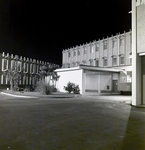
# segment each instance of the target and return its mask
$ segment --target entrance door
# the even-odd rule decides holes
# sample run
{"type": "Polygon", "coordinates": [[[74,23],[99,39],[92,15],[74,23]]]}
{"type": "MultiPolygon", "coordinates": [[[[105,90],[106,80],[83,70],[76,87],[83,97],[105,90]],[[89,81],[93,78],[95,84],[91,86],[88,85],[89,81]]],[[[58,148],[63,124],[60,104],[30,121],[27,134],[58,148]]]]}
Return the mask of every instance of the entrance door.
{"type": "Polygon", "coordinates": [[[113,93],[118,93],[118,80],[113,80],[113,93]]]}

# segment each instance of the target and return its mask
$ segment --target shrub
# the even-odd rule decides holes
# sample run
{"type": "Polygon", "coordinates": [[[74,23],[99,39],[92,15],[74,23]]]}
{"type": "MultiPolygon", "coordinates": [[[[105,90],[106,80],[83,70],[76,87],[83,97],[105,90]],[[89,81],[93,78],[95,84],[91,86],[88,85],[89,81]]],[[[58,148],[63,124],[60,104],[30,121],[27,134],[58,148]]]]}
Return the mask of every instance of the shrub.
{"type": "Polygon", "coordinates": [[[39,80],[41,81],[38,81],[36,89],[36,91],[43,93],[41,94],[51,95],[52,93],[52,87],[47,83],[43,80],[39,80]]]}
{"type": "Polygon", "coordinates": [[[76,94],[80,94],[80,90],[79,85],[76,85],[74,88],[73,93],[76,94]]]}
{"type": "Polygon", "coordinates": [[[79,86],[74,84],[75,83],[68,82],[66,87],[65,85],[64,87],[65,91],[68,91],[69,93],[73,92],[75,94],[79,94],[80,92],[79,86]]]}

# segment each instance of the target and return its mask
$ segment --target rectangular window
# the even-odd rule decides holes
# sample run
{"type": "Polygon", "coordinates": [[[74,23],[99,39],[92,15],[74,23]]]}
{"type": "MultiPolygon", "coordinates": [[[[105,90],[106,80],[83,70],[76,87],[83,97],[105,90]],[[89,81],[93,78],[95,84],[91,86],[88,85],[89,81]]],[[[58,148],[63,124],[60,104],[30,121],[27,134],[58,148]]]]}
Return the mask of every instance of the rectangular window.
{"type": "Polygon", "coordinates": [[[120,39],[120,46],[124,46],[124,39],[120,39]]]}
{"type": "Polygon", "coordinates": [[[3,59],[3,70],[9,69],[8,68],[8,60],[7,59],[3,59]]]}
{"type": "Polygon", "coordinates": [[[78,49],[78,55],[80,55],[80,49],[78,49]]]}
{"type": "Polygon", "coordinates": [[[103,64],[105,68],[107,65],[107,59],[104,59],[103,64]]]}
{"type": "Polygon", "coordinates": [[[132,65],[132,58],[130,58],[130,65],[132,65]]]}
{"type": "Polygon", "coordinates": [[[113,48],[117,47],[117,41],[114,40],[113,43],[113,48]]]}
{"type": "Polygon", "coordinates": [[[70,52],[68,52],[68,57],[70,57],[70,52]]]}
{"type": "Polygon", "coordinates": [[[90,45],[90,53],[93,53],[93,45],[90,45]]]}
{"type": "Polygon", "coordinates": [[[22,62],[18,61],[18,67],[17,65],[18,68],[19,73],[22,69],[22,62]]]}
{"type": "Polygon", "coordinates": [[[117,65],[117,58],[112,58],[112,65],[115,66],[117,65]]]}
{"type": "Polygon", "coordinates": [[[74,56],[76,56],[76,51],[74,51],[74,56]]]}
{"type": "Polygon", "coordinates": [[[15,67],[15,61],[13,59],[11,62],[11,69],[14,70],[15,70],[16,65],[15,67]]]}
{"type": "Polygon", "coordinates": [[[106,50],[107,48],[107,41],[104,41],[103,45],[103,49],[106,50]]]}
{"type": "Polygon", "coordinates": [[[99,60],[96,60],[96,67],[99,67],[99,60]]]}
{"type": "Polygon", "coordinates": [[[96,47],[96,51],[99,51],[99,44],[97,42],[96,47]]]}
{"type": "Polygon", "coordinates": [[[86,54],[86,47],[84,47],[84,54],[86,54]]]}
{"type": "Polygon", "coordinates": [[[32,64],[30,64],[30,73],[32,73],[32,64]]]}
{"type": "Polygon", "coordinates": [[[124,65],[124,57],[120,57],[120,65],[124,65]]]}
{"type": "Polygon", "coordinates": [[[93,60],[90,61],[90,66],[93,66],[93,60]]]}

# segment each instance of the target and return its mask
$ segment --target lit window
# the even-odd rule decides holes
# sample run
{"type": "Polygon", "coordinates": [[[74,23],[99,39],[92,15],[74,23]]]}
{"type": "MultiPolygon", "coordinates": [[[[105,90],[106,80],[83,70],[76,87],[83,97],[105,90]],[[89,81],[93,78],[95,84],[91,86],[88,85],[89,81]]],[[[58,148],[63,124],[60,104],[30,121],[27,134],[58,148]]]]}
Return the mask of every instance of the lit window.
{"type": "Polygon", "coordinates": [[[120,57],[120,65],[123,65],[124,63],[124,57],[120,57]]]}
{"type": "Polygon", "coordinates": [[[99,51],[99,44],[97,42],[96,47],[96,51],[99,51]]]}
{"type": "Polygon", "coordinates": [[[107,48],[107,41],[104,41],[103,45],[103,49],[106,50],[107,48]]]}
{"type": "Polygon", "coordinates": [[[112,65],[115,66],[117,65],[117,58],[115,57],[116,58],[112,58],[112,65]]]}
{"type": "Polygon", "coordinates": [[[107,65],[107,59],[104,59],[103,64],[105,68],[107,65]]]}

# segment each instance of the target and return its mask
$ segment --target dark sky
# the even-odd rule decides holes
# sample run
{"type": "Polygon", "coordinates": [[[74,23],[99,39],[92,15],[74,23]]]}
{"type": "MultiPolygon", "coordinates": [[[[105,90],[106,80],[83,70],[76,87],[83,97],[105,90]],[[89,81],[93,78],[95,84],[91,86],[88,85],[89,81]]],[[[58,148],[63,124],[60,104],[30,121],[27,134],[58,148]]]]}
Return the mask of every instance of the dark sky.
{"type": "Polygon", "coordinates": [[[95,40],[101,39],[111,35],[111,34],[115,35],[119,32],[122,33],[131,29],[131,14],[127,14],[131,9],[131,0],[104,0],[93,2],[90,1],[86,2],[70,2],[72,1],[64,2],[58,1],[51,2],[44,0],[39,1],[25,0],[0,0],[0,52],[6,52],[24,56],[42,60],[59,64],[61,65],[62,55],[62,50],[78,45],[95,40]]]}

